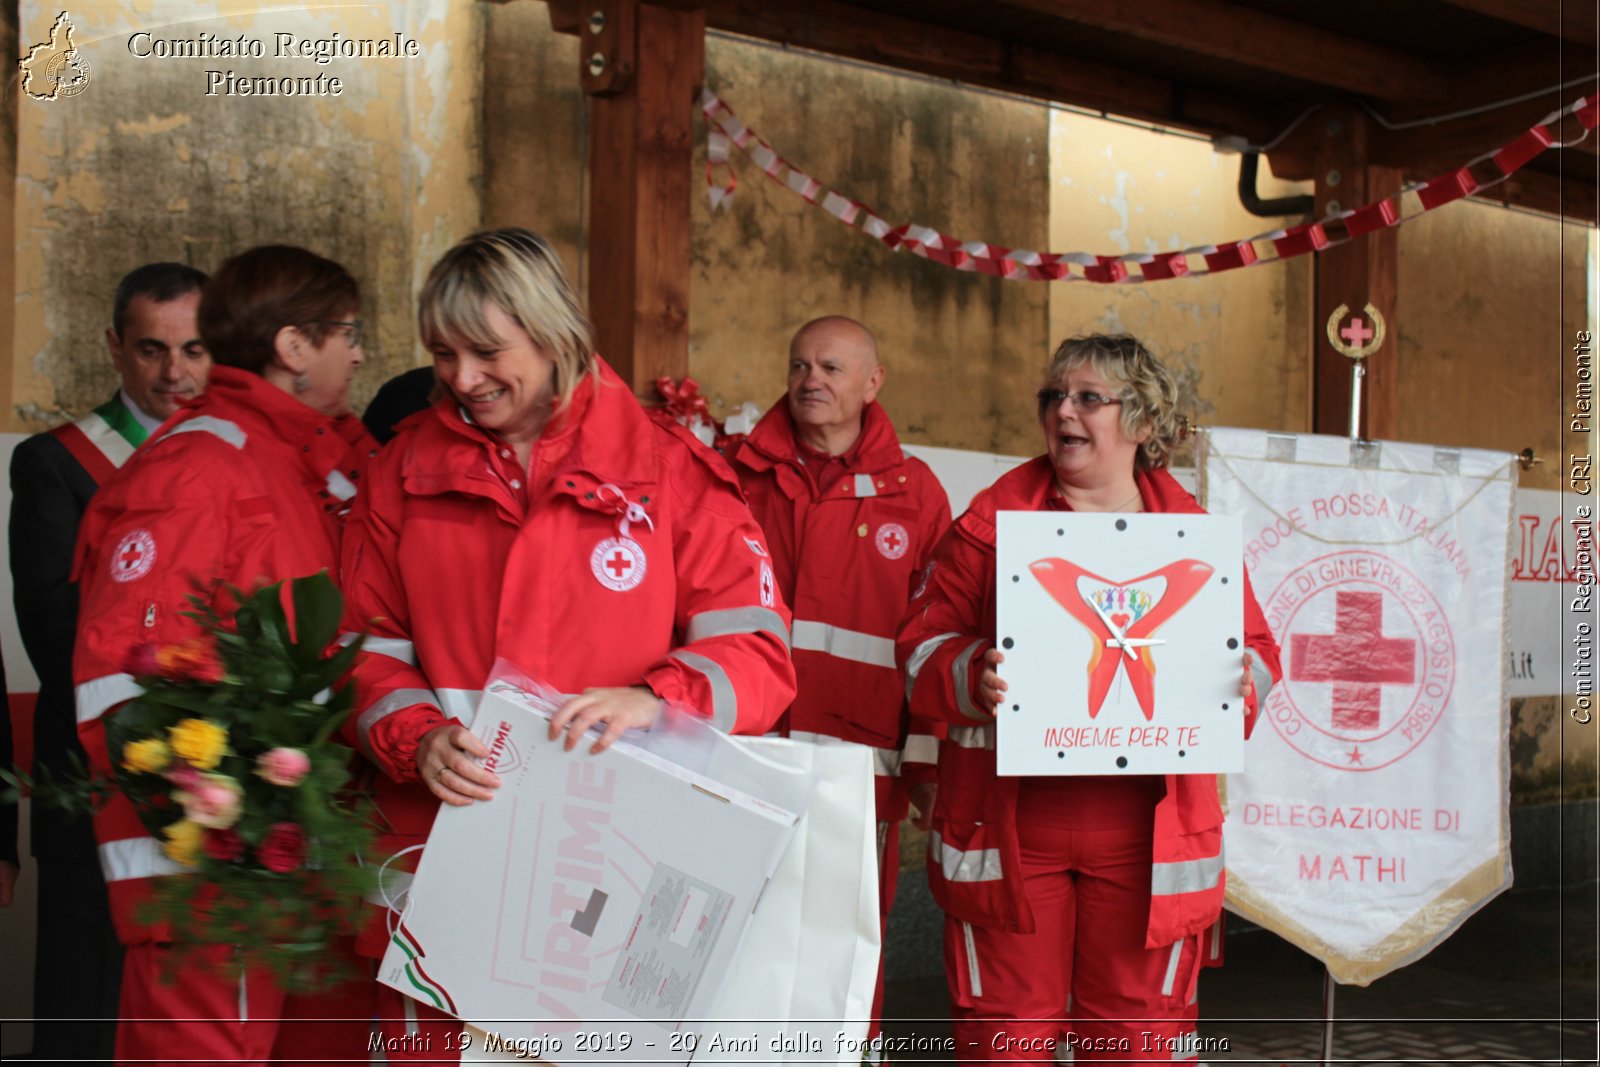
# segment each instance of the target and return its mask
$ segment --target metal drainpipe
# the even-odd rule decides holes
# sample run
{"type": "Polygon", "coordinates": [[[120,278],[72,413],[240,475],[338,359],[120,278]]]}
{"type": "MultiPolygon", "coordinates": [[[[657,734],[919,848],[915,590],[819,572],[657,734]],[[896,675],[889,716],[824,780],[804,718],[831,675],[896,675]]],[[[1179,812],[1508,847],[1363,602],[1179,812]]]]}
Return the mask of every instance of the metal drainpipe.
{"type": "Polygon", "coordinates": [[[1257,181],[1260,157],[1258,152],[1242,153],[1238,187],[1238,195],[1242,206],[1252,215],[1267,218],[1308,215],[1315,210],[1315,198],[1310,195],[1299,195],[1269,199],[1261,199],[1257,193],[1257,181]]]}

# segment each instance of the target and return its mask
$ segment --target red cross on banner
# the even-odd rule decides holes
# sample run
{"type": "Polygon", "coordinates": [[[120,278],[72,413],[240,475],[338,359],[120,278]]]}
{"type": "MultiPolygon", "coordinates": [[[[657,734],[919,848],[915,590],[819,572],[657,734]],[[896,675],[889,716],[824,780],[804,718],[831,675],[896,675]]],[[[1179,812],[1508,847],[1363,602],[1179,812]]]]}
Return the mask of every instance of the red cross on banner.
{"type": "Polygon", "coordinates": [[[1334,634],[1291,634],[1289,678],[1294,681],[1332,683],[1332,725],[1337,729],[1372,730],[1379,725],[1382,689],[1384,684],[1412,684],[1415,680],[1415,639],[1383,637],[1383,595],[1372,592],[1338,591],[1336,595],[1335,628],[1334,634]]]}

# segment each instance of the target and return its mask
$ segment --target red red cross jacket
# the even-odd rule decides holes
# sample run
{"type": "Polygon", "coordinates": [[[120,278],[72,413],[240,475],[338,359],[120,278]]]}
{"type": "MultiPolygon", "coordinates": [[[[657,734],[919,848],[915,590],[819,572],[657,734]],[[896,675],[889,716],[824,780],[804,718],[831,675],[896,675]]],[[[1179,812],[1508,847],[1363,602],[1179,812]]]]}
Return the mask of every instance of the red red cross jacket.
{"type": "MultiPolygon", "coordinates": [[[[947,914],[961,921],[1031,933],[1034,921],[1021,885],[1015,820],[1020,778],[996,776],[993,720],[979,712],[978,681],[995,632],[995,514],[1002,510],[1046,510],[1054,506],[1052,466],[1043,455],[1007,473],[977,497],[938,546],[927,586],[912,604],[898,635],[897,654],[908,676],[912,713],[949,721],[949,738],[941,745],[940,779],[929,846],[928,872],[934,895],[947,914]]],[[[1221,810],[1214,775],[1167,775],[1165,795],[1155,810],[1152,892],[1146,944],[1153,949],[1202,932],[1219,917],[1224,893],[1221,810]]],[[[1246,579],[1244,632],[1259,700],[1247,708],[1245,727],[1248,737],[1270,685],[1281,677],[1279,651],[1246,579]]],[[[1166,471],[1139,471],[1136,477],[1146,512],[1201,513],[1201,507],[1166,471]]]]}
{"type": "MultiPolygon", "coordinates": [[[[339,527],[376,445],[355,418],[329,419],[255,375],[221,366],[213,368],[205,394],[171,419],[95,494],[82,522],[75,571],[81,598],[74,661],[78,730],[93,770],[108,774],[117,755],[107,752],[104,719],[139,690],[124,668],[130,649],[142,643],[167,644],[196,635],[197,623],[183,616],[197,579],[206,586],[217,578],[247,590],[261,584],[338,569],[339,527]]],[[[119,795],[96,816],[96,834],[119,937],[126,943],[171,939],[171,931],[139,925],[134,914],[153,876],[181,874],[186,870],[164,856],[160,842],[146,833],[131,804],[119,795]]],[[[219,610],[232,610],[220,593],[215,602],[219,610]]]]}
{"type": "Polygon", "coordinates": [[[495,659],[502,657],[562,692],[575,693],[589,687],[646,684],[661,697],[685,704],[728,732],[765,733],[794,694],[794,675],[788,652],[789,616],[776,586],[764,540],[726,464],[680,427],[652,423],[621,379],[602,363],[600,379],[585,378],[568,414],[556,418],[540,443],[531,474],[496,437],[468,423],[448,399],[407,421],[376,461],[346,538],[343,555],[348,629],[371,631],[356,669],[358,711],[347,733],[382,769],[377,800],[392,832],[384,843],[398,849],[424,840],[439,803],[417,780],[415,752],[422,735],[453,717],[469,726],[495,659]],[[540,453],[559,437],[566,450],[550,472],[538,473],[540,453]]]}
{"type": "Polygon", "coordinates": [[[871,746],[879,775],[911,778],[932,777],[938,744],[925,720],[912,721],[906,709],[906,689],[894,658],[894,635],[922,570],[951,519],[946,493],[925,463],[903,453],[888,414],[874,401],[863,410],[862,432],[843,477],[820,491],[803,467],[787,399],[781,399],[764,416],[736,454],[734,464],[757,520],[766,531],[780,590],[794,613],[793,654],[799,692],[785,719],[786,732],[823,734],[871,746]]]}

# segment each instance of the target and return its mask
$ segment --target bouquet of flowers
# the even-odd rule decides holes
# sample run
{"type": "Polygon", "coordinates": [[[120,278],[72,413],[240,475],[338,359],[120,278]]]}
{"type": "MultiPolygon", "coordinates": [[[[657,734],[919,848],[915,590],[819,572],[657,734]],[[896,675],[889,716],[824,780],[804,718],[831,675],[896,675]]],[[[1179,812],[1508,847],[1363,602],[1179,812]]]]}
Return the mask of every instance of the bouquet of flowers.
{"type": "Polygon", "coordinates": [[[282,582],[245,594],[232,589],[237,611],[224,618],[203,597],[190,597],[201,634],[176,645],[132,648],[126,668],[144,690],[107,719],[107,747],[115,764],[114,781],[87,778],[34,785],[35,800],[70,809],[97,806],[113,791],[129,797],[145,826],[187,875],[159,878],[141,921],[170,924],[177,945],[237,945],[244,966],[269,965],[286,988],[302,990],[337,981],[322,950],[337,935],[353,932],[377,873],[368,856],[375,838],[367,798],[351,788],[353,750],[333,738],[352,705],[345,678],[361,646],[360,640],[336,647],[343,599],[325,573],[288,582],[293,623],[284,608],[282,582]]]}

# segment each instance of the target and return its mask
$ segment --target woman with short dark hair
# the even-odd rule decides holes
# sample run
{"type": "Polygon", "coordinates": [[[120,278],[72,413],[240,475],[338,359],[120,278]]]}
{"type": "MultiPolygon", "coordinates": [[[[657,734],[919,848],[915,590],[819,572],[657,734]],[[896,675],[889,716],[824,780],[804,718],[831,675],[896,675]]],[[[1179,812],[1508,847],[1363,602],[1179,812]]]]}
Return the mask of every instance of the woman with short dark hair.
{"type": "MultiPolygon", "coordinates": [[[[234,609],[228,586],[248,591],[265,584],[337,569],[341,526],[375,446],[357,420],[345,414],[351,377],[362,361],[359,289],[344,267],[303,249],[268,245],[229,259],[205,287],[198,315],[201,335],[215,360],[206,393],[171,418],[96,494],[83,520],[77,568],[82,603],[74,663],[79,733],[95,772],[109,774],[117,755],[107,751],[107,720],[141,690],[123,667],[136,644],[169,645],[199,635],[188,597],[203,590],[219,614],[234,609]]],[[[371,984],[362,980],[315,999],[288,997],[266,972],[237,975],[235,953],[228,945],[205,946],[179,961],[174,930],[141,923],[138,911],[156,879],[186,872],[146,830],[129,799],[118,794],[96,815],[96,832],[118,935],[126,947],[116,1054],[118,1061],[218,1060],[261,1063],[271,1058],[343,1059],[364,1046],[371,984]],[[341,1016],[357,1022],[279,1027],[283,1018],[341,1016]]]]}

